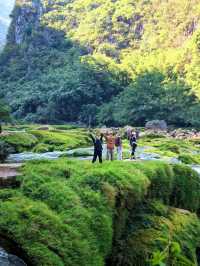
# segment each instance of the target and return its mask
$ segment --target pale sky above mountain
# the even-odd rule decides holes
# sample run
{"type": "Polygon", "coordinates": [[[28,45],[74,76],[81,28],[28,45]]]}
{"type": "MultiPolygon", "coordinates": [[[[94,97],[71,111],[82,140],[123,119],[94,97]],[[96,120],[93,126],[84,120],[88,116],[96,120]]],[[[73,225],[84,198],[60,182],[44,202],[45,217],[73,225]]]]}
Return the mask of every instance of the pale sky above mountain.
{"type": "Polygon", "coordinates": [[[16,0],[0,0],[0,46],[2,46],[2,45],[5,41],[7,30],[9,26],[10,21],[10,17],[9,16],[12,11],[15,1],[16,0]]]}

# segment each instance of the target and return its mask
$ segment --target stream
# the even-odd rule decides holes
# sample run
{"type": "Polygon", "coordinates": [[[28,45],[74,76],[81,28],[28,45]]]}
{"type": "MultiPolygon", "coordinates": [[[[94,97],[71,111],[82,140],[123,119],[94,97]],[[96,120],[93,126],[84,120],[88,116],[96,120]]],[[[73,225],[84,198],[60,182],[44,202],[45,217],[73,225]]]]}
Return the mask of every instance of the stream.
{"type": "MultiPolygon", "coordinates": [[[[42,153],[24,152],[25,153],[12,154],[8,157],[7,162],[10,163],[21,163],[26,161],[35,160],[55,160],[61,157],[64,157],[75,158],[79,160],[90,160],[92,159],[93,151],[93,147],[88,147],[86,148],[78,148],[66,151],[58,151],[42,153]]],[[[158,160],[163,160],[169,163],[181,163],[178,159],[174,157],[170,158],[165,158],[155,153],[146,152],[146,150],[150,147],[139,147],[137,148],[136,157],[137,159],[145,161],[158,160]]],[[[200,175],[200,165],[190,165],[193,170],[197,171],[200,175]]],[[[105,160],[106,156],[106,145],[104,145],[103,153],[103,157],[105,160]]]]}

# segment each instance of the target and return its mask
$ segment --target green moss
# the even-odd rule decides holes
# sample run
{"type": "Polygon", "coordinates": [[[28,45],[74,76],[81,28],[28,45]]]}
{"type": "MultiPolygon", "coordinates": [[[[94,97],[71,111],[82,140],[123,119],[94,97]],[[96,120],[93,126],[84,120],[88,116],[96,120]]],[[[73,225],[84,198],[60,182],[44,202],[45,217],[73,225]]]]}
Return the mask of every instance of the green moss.
{"type": "Polygon", "coordinates": [[[34,147],[32,151],[38,153],[50,152],[53,151],[53,147],[52,146],[47,144],[40,143],[38,144],[34,147]]]}
{"type": "Polygon", "coordinates": [[[52,126],[56,129],[61,130],[65,130],[76,129],[80,127],[76,125],[66,124],[68,125],[56,125],[52,126]]]}
{"type": "MultiPolygon", "coordinates": [[[[17,243],[28,256],[34,265],[67,265],[71,266],[82,265],[92,265],[103,266],[107,257],[118,259],[118,253],[124,260],[124,245],[126,245],[127,255],[127,260],[132,261],[133,254],[136,262],[142,259],[146,264],[156,251],[162,251],[164,247],[157,237],[163,233],[165,238],[165,227],[160,222],[175,224],[174,212],[168,209],[163,203],[176,207],[187,209],[196,212],[200,206],[200,182],[198,174],[186,166],[170,165],[160,162],[106,162],[94,165],[86,161],[60,159],[56,161],[37,161],[27,163],[23,168],[23,175],[18,178],[22,186],[17,190],[8,189],[0,193],[0,230],[17,243]],[[151,205],[156,199],[156,204],[151,205]],[[120,240],[120,251],[118,249],[120,240]]],[[[191,232],[193,247],[197,247],[197,243],[194,237],[194,225],[198,226],[195,214],[189,214],[188,219],[184,220],[178,213],[177,220],[182,219],[173,234],[173,242],[177,242],[183,250],[180,254],[192,262],[193,258],[186,254],[185,249],[193,250],[187,240],[183,245],[181,236],[179,237],[179,232],[183,231],[183,239],[191,232]],[[186,222],[194,222],[191,227],[186,227],[186,222]]],[[[113,264],[116,265],[134,265],[133,264],[113,264]]],[[[139,266],[144,264],[134,264],[139,266]]]]}
{"type": "Polygon", "coordinates": [[[180,154],[182,155],[179,155],[178,159],[182,162],[186,164],[200,164],[200,155],[184,154],[180,154]]]}
{"type": "Polygon", "coordinates": [[[80,130],[70,130],[66,131],[58,130],[48,130],[50,131],[44,130],[34,130],[30,132],[32,134],[38,138],[40,143],[47,144],[51,146],[53,151],[54,150],[59,150],[63,151],[63,150],[86,146],[88,145],[89,141],[89,139],[87,135],[84,131],[80,130]]]}
{"type": "Polygon", "coordinates": [[[147,147],[146,151],[148,152],[152,152],[162,155],[160,156],[172,157],[176,157],[180,155],[178,154],[186,153],[190,154],[192,152],[198,151],[199,148],[197,143],[192,142],[194,141],[176,139],[161,137],[154,137],[156,138],[146,135],[148,136],[143,137],[139,139],[139,145],[143,147],[147,147]]]}
{"type": "Polygon", "coordinates": [[[15,152],[21,152],[25,151],[30,150],[37,144],[38,140],[34,135],[28,133],[22,132],[14,132],[10,134],[9,135],[0,137],[0,139],[1,139],[10,145],[15,149],[15,152]]]}
{"type": "Polygon", "coordinates": [[[19,152],[30,151],[41,153],[46,152],[50,152],[56,150],[63,151],[67,149],[71,149],[76,148],[83,147],[91,145],[91,141],[88,136],[87,132],[83,129],[79,128],[80,129],[58,130],[60,129],[43,130],[39,130],[35,129],[39,126],[33,125],[16,128],[19,130],[26,129],[28,132],[13,132],[6,136],[1,136],[0,139],[11,145],[15,150],[15,152],[19,152]]]}
{"type": "Polygon", "coordinates": [[[144,265],[142,266],[175,265],[179,266],[183,265],[192,266],[197,265],[196,258],[196,248],[200,243],[200,222],[196,215],[189,212],[178,209],[167,207],[156,201],[156,202],[141,205],[133,212],[131,214],[129,218],[130,227],[126,229],[126,236],[123,244],[120,250],[117,248],[116,252],[119,252],[118,256],[116,253],[116,264],[120,261],[120,265],[137,265],[135,266],[144,265]]]}

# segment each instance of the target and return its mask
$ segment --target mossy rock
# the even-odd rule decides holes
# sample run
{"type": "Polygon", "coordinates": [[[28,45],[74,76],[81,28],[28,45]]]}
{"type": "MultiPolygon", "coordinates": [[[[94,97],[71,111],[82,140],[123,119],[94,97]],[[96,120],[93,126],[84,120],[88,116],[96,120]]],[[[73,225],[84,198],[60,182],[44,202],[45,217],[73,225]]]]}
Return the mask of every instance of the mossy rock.
{"type": "Polygon", "coordinates": [[[191,164],[189,165],[194,164],[200,164],[200,154],[196,155],[188,154],[181,154],[181,156],[180,154],[178,158],[182,163],[187,164],[191,164]]]}
{"type": "Polygon", "coordinates": [[[51,145],[40,143],[38,144],[34,147],[32,151],[36,153],[39,153],[52,152],[54,149],[51,145]]]}
{"type": "Polygon", "coordinates": [[[147,202],[143,205],[139,205],[130,215],[129,220],[129,227],[128,224],[124,234],[124,241],[120,247],[116,246],[115,252],[113,255],[113,265],[133,265],[137,266],[174,265],[181,266],[179,265],[197,266],[196,261],[197,258],[196,253],[196,249],[200,242],[200,221],[196,215],[187,211],[168,207],[157,201],[153,202],[147,202]]]}
{"type": "Polygon", "coordinates": [[[37,161],[29,162],[22,168],[22,176],[17,177],[21,184],[18,190],[8,190],[0,193],[0,229],[8,237],[20,246],[34,266],[44,265],[95,266],[104,266],[109,257],[117,259],[117,265],[134,265],[138,266],[151,264],[139,264],[140,261],[146,262],[154,256],[155,252],[161,251],[165,248],[164,244],[167,238],[167,234],[171,233],[170,228],[174,229],[171,240],[179,245],[181,249],[181,256],[193,263],[195,257],[190,257],[198,245],[199,227],[195,213],[200,209],[200,180],[198,174],[185,165],[171,165],[161,162],[105,162],[101,165],[85,161],[69,160],[65,158],[54,161],[37,161]],[[124,253],[126,258],[133,264],[119,263],[118,258],[124,259],[124,253]],[[176,214],[175,207],[187,209],[183,214],[176,214]],[[164,241],[158,242],[163,235],[164,241]],[[134,254],[135,261],[131,261],[134,254]],[[195,212],[192,215],[189,210],[195,212]]]}
{"type": "Polygon", "coordinates": [[[82,147],[89,145],[90,141],[89,138],[85,132],[81,130],[70,130],[66,131],[60,130],[51,130],[47,131],[39,130],[34,130],[29,132],[38,138],[39,142],[45,144],[49,145],[53,147],[53,150],[58,150],[62,151],[75,148],[82,147]]]}
{"type": "Polygon", "coordinates": [[[17,152],[29,151],[38,143],[38,139],[33,135],[28,133],[22,132],[13,132],[8,135],[0,137],[3,141],[7,143],[14,148],[15,152],[19,153],[17,152]]]}

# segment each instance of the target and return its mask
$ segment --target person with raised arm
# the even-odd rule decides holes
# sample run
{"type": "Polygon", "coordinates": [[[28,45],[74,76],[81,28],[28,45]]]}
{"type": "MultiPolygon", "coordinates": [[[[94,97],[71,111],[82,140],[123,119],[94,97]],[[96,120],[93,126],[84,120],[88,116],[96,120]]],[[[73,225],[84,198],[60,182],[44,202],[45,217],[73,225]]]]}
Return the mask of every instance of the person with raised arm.
{"type": "Polygon", "coordinates": [[[99,160],[99,163],[102,163],[103,162],[102,158],[103,146],[103,134],[99,133],[98,132],[95,136],[91,133],[90,132],[90,136],[93,142],[94,148],[94,152],[93,156],[92,163],[95,163],[98,157],[99,160]]]}

